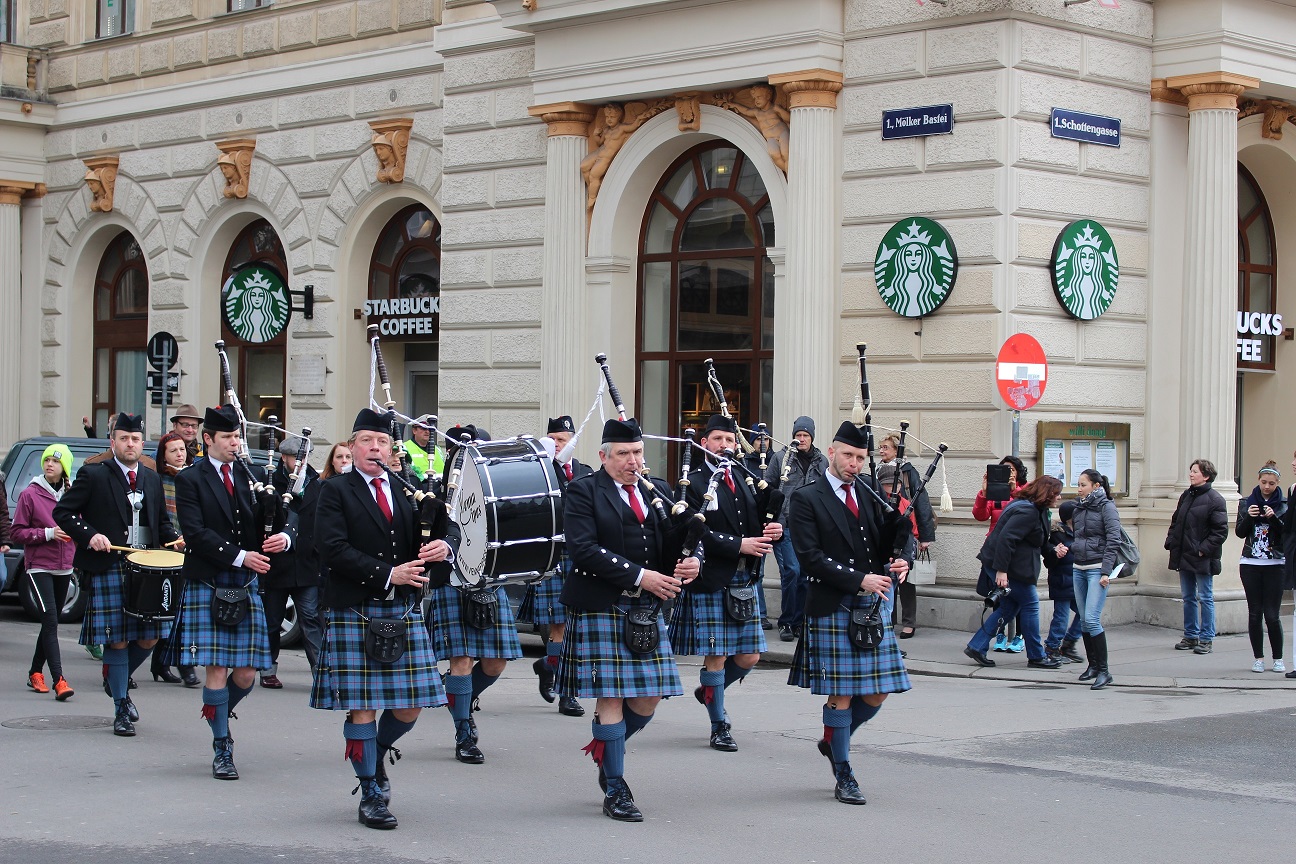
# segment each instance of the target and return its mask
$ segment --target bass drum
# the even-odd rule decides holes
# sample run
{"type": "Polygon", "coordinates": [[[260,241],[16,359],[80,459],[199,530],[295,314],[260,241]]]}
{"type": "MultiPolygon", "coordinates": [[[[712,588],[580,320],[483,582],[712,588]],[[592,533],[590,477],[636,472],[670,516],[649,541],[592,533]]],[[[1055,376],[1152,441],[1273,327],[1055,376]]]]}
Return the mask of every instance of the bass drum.
{"type": "Polygon", "coordinates": [[[455,454],[451,476],[459,481],[454,493],[450,518],[460,527],[461,537],[451,576],[451,583],[461,589],[474,590],[535,581],[556,566],[563,541],[561,491],[552,461],[535,438],[526,436],[515,439],[464,444],[455,454]]]}
{"type": "Polygon", "coordinates": [[[169,550],[149,549],[131,552],[125,556],[122,568],[124,595],[123,611],[128,615],[149,622],[155,621],[166,622],[174,621],[179,610],[180,588],[184,558],[182,553],[169,550]]]}

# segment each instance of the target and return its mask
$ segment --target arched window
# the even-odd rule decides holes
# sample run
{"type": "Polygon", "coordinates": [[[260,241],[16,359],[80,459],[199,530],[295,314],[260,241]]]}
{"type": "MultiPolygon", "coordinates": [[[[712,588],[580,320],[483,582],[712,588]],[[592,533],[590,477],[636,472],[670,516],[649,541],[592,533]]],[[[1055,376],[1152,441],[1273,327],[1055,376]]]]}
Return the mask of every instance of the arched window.
{"type": "Polygon", "coordinates": [[[421,204],[413,204],[396,213],[384,227],[374,248],[369,279],[370,314],[367,323],[378,324],[383,341],[402,342],[406,390],[411,416],[438,411],[437,371],[439,330],[441,226],[429,209],[421,204]]]}
{"type": "MultiPolygon", "coordinates": [[[[263,423],[272,414],[285,421],[285,395],[287,327],[270,341],[258,343],[245,341],[229,328],[222,309],[223,297],[218,293],[216,299],[221,321],[221,337],[225,342],[236,389],[245,414],[250,419],[263,423]]],[[[234,240],[227,255],[221,277],[222,286],[238,267],[254,262],[265,264],[275,269],[287,283],[288,271],[285,253],[281,242],[273,228],[265,219],[258,219],[246,226],[234,240]]],[[[268,433],[251,436],[250,447],[265,447],[268,443],[268,433]]],[[[220,393],[217,402],[224,402],[224,394],[220,393]]]]}
{"type": "Polygon", "coordinates": [[[147,361],[144,348],[148,339],[149,274],[139,243],[129,232],[122,232],[110,244],[104,253],[97,272],[94,293],[94,392],[93,417],[96,428],[106,435],[111,418],[120,412],[143,414],[147,401],[146,383],[147,361]]]}
{"type": "MultiPolygon", "coordinates": [[[[744,428],[769,417],[772,410],[774,279],[766,248],[774,244],[774,224],[769,198],[758,171],[737,149],[724,142],[709,142],[686,153],[666,172],[650,200],[642,227],[639,276],[637,413],[646,428],[678,436],[683,428],[704,426],[709,415],[720,411],[706,384],[704,360],[714,357],[718,379],[725,388],[729,410],[744,428]]],[[[649,465],[656,471],[673,470],[677,459],[660,444],[646,443],[649,465]]]]}
{"type": "Polygon", "coordinates": [[[1272,219],[1265,198],[1254,178],[1246,168],[1238,164],[1239,255],[1239,287],[1237,360],[1239,370],[1274,370],[1274,338],[1271,313],[1276,312],[1276,252],[1272,219]]]}

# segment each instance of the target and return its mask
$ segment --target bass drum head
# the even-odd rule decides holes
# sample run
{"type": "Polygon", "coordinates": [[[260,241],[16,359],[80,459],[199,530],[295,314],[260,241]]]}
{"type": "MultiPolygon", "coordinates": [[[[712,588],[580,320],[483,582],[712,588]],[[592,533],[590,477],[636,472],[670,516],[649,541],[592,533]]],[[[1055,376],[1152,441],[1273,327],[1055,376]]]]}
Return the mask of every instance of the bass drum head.
{"type": "Polygon", "coordinates": [[[180,597],[179,585],[182,571],[179,567],[154,567],[141,563],[140,558],[151,552],[160,552],[164,555],[175,555],[184,558],[180,554],[162,550],[148,550],[129,554],[123,569],[123,611],[128,615],[148,621],[172,621],[176,618],[180,597]]]}
{"type": "Polygon", "coordinates": [[[459,525],[461,536],[453,567],[458,584],[468,587],[476,587],[482,582],[486,564],[489,538],[488,527],[489,522],[482,479],[476,463],[480,453],[475,445],[467,444],[460,447],[456,452],[452,470],[459,470],[459,486],[454,508],[449,517],[459,525]]]}

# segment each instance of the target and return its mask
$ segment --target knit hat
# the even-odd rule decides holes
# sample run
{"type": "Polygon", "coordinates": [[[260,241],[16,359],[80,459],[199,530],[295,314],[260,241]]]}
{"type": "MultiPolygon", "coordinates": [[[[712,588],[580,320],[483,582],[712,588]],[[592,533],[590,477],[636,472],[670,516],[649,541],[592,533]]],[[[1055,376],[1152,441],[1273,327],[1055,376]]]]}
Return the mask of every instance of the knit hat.
{"type": "Polygon", "coordinates": [[[73,457],[68,447],[63,444],[56,443],[50,445],[43,451],[41,461],[43,467],[45,460],[52,456],[58,458],[63,468],[63,475],[65,480],[70,480],[73,462],[73,457]]]}
{"type": "Polygon", "coordinates": [[[794,422],[792,435],[795,436],[799,432],[805,431],[813,440],[815,437],[816,428],[813,419],[807,416],[798,416],[794,422]]]}

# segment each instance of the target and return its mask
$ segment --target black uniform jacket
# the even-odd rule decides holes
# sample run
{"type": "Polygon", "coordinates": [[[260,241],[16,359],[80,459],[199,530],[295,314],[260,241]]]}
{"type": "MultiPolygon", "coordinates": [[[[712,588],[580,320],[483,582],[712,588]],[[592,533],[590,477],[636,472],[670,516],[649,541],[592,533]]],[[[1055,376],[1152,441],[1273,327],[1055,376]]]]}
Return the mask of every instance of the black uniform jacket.
{"type": "MultiPolygon", "coordinates": [[[[684,589],[696,593],[709,593],[718,591],[729,584],[739,565],[741,542],[744,537],[761,537],[763,532],[754,496],[737,469],[730,471],[737,491],[731,493],[722,476],[716,479],[716,510],[702,511],[705,493],[712,475],[712,467],[706,466],[690,474],[686,495],[687,503],[705,516],[707,530],[704,536],[706,558],[698,578],[684,589]]],[[[749,557],[745,563],[749,572],[757,559],[749,557]]]]}
{"type": "MultiPolygon", "coordinates": [[[[216,463],[204,457],[176,475],[176,495],[177,515],[186,545],[184,575],[186,579],[197,579],[214,586],[221,572],[230,570],[241,551],[260,552],[264,541],[262,525],[250,485],[254,480],[265,482],[264,470],[256,467],[250,469],[237,460],[231,464],[233,498],[228,494],[216,463]]],[[[282,529],[295,542],[295,530],[291,524],[282,529]]]]}
{"type": "MultiPolygon", "coordinates": [[[[55,523],[71,536],[77,547],[73,565],[85,573],[99,573],[107,571],[118,558],[118,552],[95,552],[87,545],[95,534],[104,534],[113,545],[126,545],[128,529],[132,523],[132,507],[127,497],[130,491],[126,477],[114,459],[83,466],[72,486],[64,493],[53,512],[55,523]]],[[[173,541],[179,536],[167,513],[165,496],[159,475],[141,464],[137,467],[136,488],[144,493],[139,522],[150,529],[154,546],[173,541]]]]}
{"type": "MultiPolygon", "coordinates": [[[[313,586],[320,584],[320,561],[314,542],[316,512],[321,480],[314,468],[307,465],[307,478],[301,495],[291,497],[285,523],[296,527],[296,539],[288,551],[271,556],[271,571],[261,582],[265,588],[285,588],[313,586]]],[[[271,478],[277,497],[288,491],[292,485],[289,473],[281,461],[271,478]]]]}
{"type": "MultiPolygon", "coordinates": [[[[891,551],[880,542],[882,521],[878,506],[870,493],[863,488],[868,481],[863,478],[856,478],[853,494],[861,512],[857,521],[838,497],[827,475],[818,475],[814,481],[797,489],[792,496],[789,530],[798,562],[810,581],[805,614],[811,617],[822,617],[833,613],[844,600],[859,592],[863,578],[869,573],[886,574],[891,551]]],[[[908,560],[912,558],[912,541],[903,556],[908,560]]]]}
{"type": "MultiPolygon", "coordinates": [[[[343,608],[386,597],[392,587],[398,597],[407,598],[419,590],[412,586],[389,586],[388,581],[393,567],[417,559],[420,542],[414,507],[400,488],[392,489],[393,517],[390,524],[380,510],[368,485],[372,478],[357,469],[316,483],[320,488],[315,517],[315,548],[321,562],[328,568],[321,604],[330,608],[343,608]]],[[[434,586],[449,580],[449,561],[432,564],[425,572],[434,586]]],[[[457,526],[450,524],[445,539],[453,551],[458,546],[459,534],[457,526]]]]}

